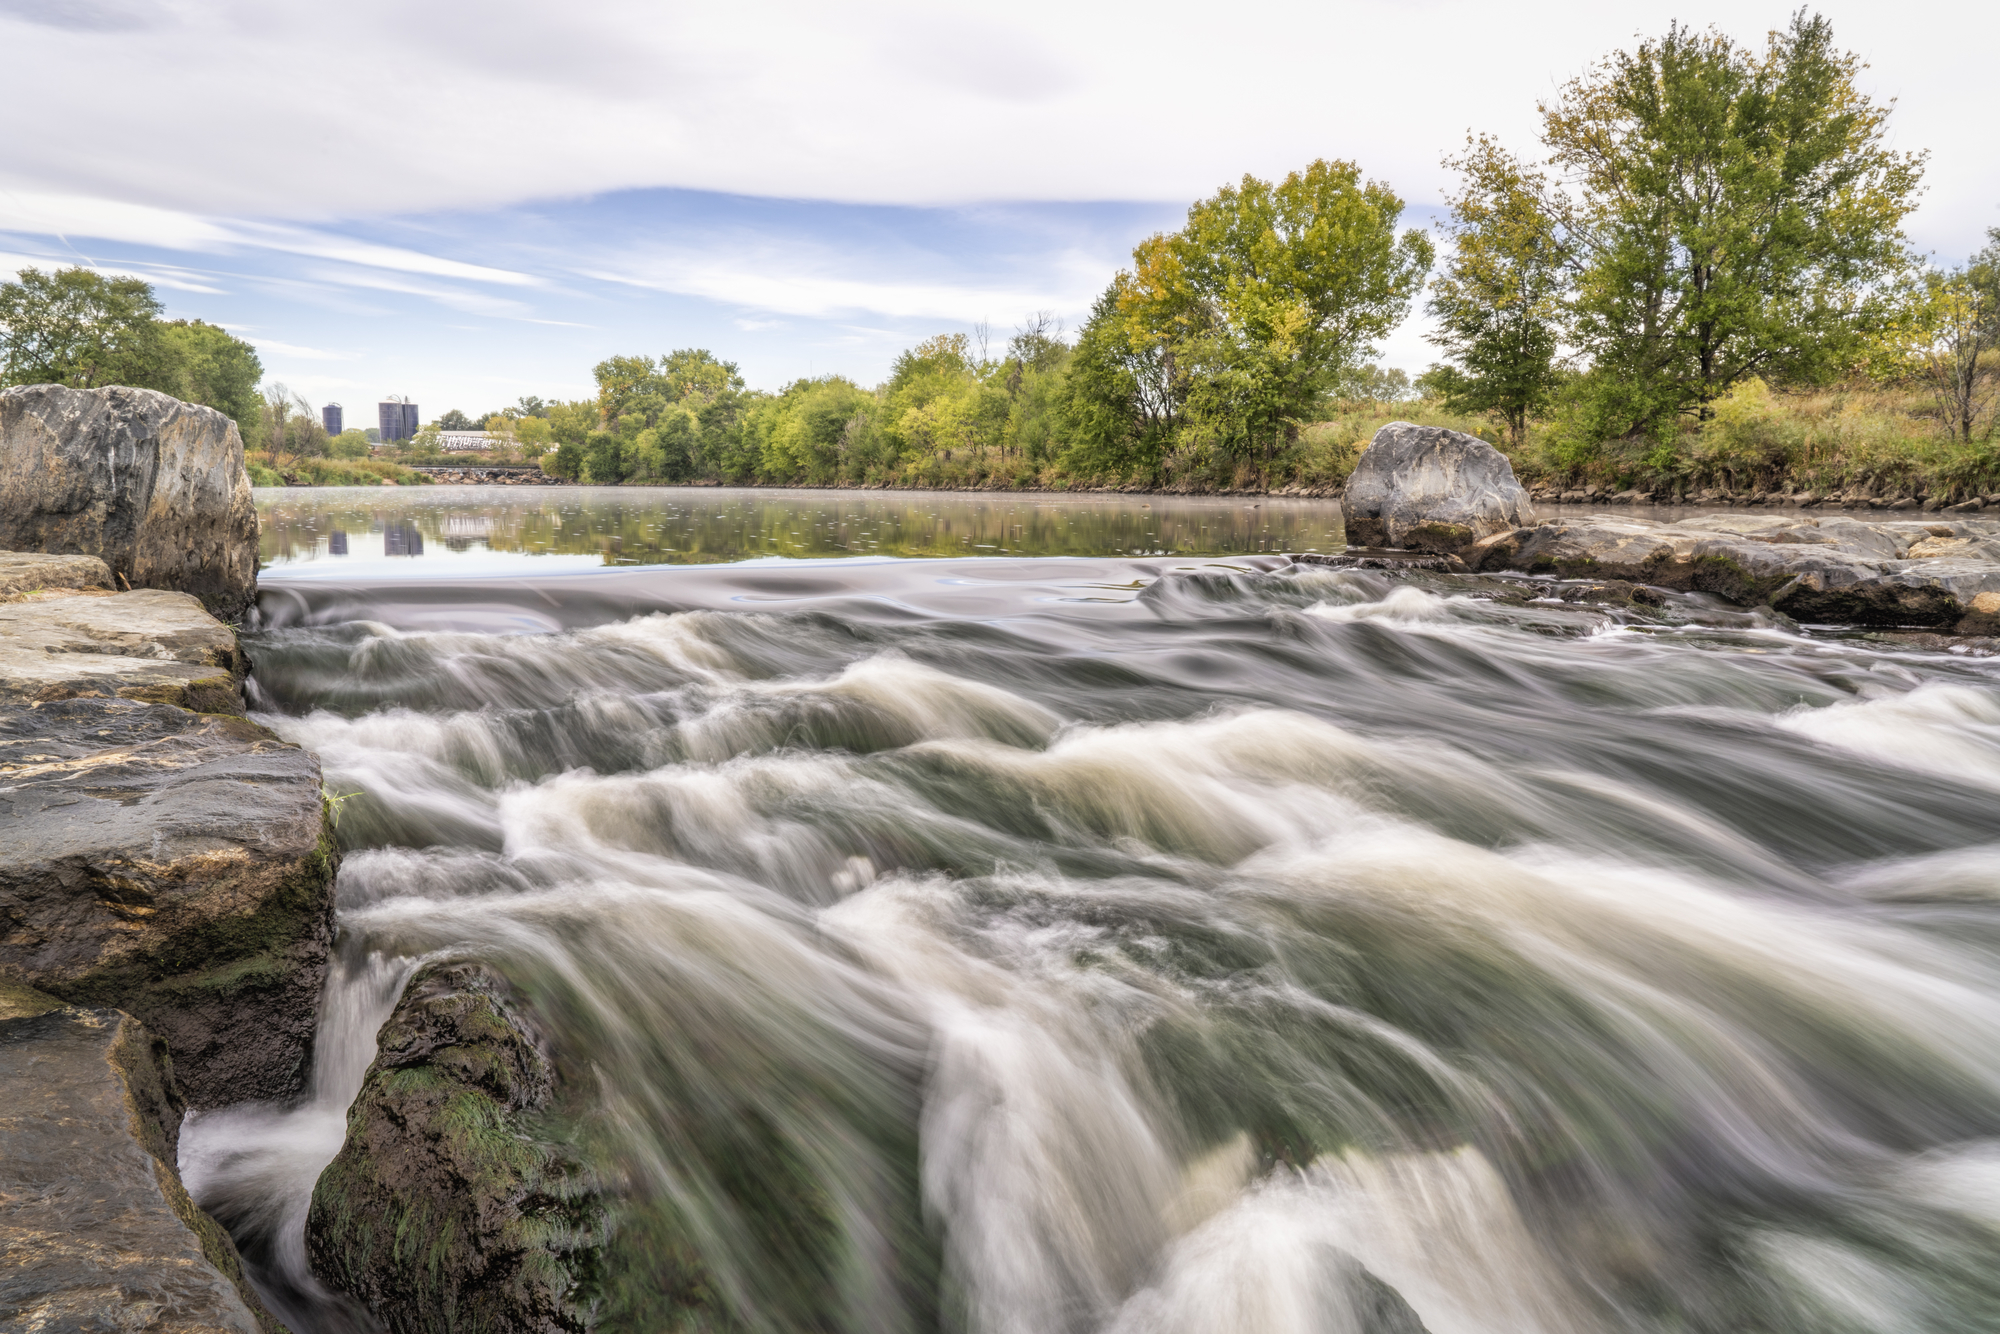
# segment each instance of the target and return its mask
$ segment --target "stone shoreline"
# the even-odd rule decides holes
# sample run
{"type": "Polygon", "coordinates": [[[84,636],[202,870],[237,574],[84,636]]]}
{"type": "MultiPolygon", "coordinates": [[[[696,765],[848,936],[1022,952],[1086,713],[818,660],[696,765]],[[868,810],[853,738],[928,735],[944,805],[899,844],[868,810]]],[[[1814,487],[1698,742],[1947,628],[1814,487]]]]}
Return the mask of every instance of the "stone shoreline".
{"type": "Polygon", "coordinates": [[[1671,589],[1710,592],[1747,606],[1765,605],[1801,622],[1932,628],[1979,636],[2000,633],[2000,520],[1957,515],[1907,520],[1862,520],[1846,516],[1709,514],[1671,522],[1597,515],[1544,521],[1488,536],[1455,551],[1467,569],[1477,572],[1510,571],[1575,578],[1613,579],[1671,589]]]}
{"type": "Polygon", "coordinates": [[[0,1157],[0,1326],[196,1331],[268,1332],[280,1328],[257,1301],[226,1232],[189,1201],[176,1172],[177,1135],[185,1111],[295,1095],[303,1088],[332,931],[332,885],[337,859],[316,757],[247,719],[240,684],[249,664],[234,634],[189,594],[153,589],[119,592],[102,560],[0,553],[0,957],[0,1131],[8,1151],[0,1157]]]}

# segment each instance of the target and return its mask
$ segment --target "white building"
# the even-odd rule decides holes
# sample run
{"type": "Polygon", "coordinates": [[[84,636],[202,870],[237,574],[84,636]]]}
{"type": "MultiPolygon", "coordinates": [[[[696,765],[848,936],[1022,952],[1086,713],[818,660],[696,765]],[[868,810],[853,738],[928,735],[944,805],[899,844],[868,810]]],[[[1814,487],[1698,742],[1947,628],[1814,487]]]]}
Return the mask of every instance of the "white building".
{"type": "Polygon", "coordinates": [[[489,432],[483,431],[455,431],[445,430],[438,433],[440,449],[445,452],[482,451],[500,447],[504,442],[489,432]]]}

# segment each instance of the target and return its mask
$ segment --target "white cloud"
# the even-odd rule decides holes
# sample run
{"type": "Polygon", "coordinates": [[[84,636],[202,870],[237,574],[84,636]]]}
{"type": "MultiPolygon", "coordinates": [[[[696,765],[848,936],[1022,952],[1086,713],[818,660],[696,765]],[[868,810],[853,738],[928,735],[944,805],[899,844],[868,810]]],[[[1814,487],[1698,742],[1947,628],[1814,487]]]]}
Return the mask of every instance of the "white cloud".
{"type": "MultiPolygon", "coordinates": [[[[18,188],[206,219],[391,216],[659,185],[794,198],[926,204],[989,200],[1191,199],[1244,172],[1277,173],[1319,156],[1350,156],[1415,199],[1435,199],[1445,179],[1437,157],[1475,127],[1527,144],[1536,101],[1605,52],[1678,20],[1718,24],[1747,42],[1786,18],[1786,5],[1753,14],[1719,0],[1617,6],[1556,0],[1525,8],[1459,0],[1241,0],[1226,11],[1184,0],[1147,5],[1021,0],[1001,15],[913,0],[740,0],[733,5],[661,6],[653,0],[494,0],[413,5],[385,0],[184,0],[154,9],[112,0],[8,0],[0,30],[9,58],[10,132],[0,144],[0,174],[18,188]]],[[[1873,62],[1866,81],[1881,96],[1900,96],[1899,140],[1935,150],[1922,231],[1959,246],[1999,218],[1985,137],[1987,66],[2000,29],[2000,7],[1959,3],[1944,30],[1877,3],[1823,0],[1839,40],[1873,62]]]]}
{"type": "MultiPolygon", "coordinates": [[[[84,254],[70,238],[128,243],[185,252],[224,254],[256,249],[340,262],[358,270],[400,273],[514,287],[536,286],[540,280],[526,273],[443,258],[406,248],[382,245],[296,226],[205,217],[180,210],[70,194],[0,189],[0,233],[59,236],[80,256],[84,254]]],[[[321,270],[340,282],[339,271],[321,270]]]]}

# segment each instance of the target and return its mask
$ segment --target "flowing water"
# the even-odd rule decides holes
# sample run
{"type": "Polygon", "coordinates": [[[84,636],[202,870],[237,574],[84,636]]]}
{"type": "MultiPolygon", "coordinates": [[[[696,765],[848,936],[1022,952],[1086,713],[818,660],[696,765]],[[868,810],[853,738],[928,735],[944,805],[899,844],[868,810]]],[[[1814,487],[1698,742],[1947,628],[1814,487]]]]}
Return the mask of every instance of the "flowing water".
{"type": "MultiPolygon", "coordinates": [[[[850,559],[587,571],[519,563],[484,573],[427,556],[393,574],[324,578],[325,558],[269,571],[251,689],[262,720],[319,754],[343,803],[339,938],[308,1100],[196,1117],[182,1141],[191,1187],[231,1225],[298,1329],[359,1328],[304,1272],[303,1210],[402,982],[422,957],[482,957],[509,975],[598,1075],[632,1191],[673,1211],[738,1327],[759,1330],[1528,1334],[2000,1330],[2000,659],[1801,629],[1689,596],[1651,612],[1493,600],[1464,581],[1318,569],[1255,551],[1220,521],[1213,542],[968,559],[850,559]],[[759,1205],[744,1176],[810,1185],[810,1220],[759,1205]]],[[[1094,502],[1101,532],[1145,524],[1137,500],[1094,502]]],[[[793,497],[793,523],[827,525],[848,501],[793,497]]]]}

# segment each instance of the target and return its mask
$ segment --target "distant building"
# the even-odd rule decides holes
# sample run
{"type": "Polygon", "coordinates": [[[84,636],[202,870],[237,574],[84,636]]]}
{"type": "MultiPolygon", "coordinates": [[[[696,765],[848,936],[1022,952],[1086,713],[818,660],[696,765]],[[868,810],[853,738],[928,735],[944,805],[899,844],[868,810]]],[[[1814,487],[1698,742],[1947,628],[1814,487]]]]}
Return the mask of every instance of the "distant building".
{"type": "Polygon", "coordinates": [[[339,436],[343,430],[343,409],[339,403],[329,403],[322,408],[322,418],[325,431],[329,437],[339,436]]]}
{"type": "Polygon", "coordinates": [[[411,439],[417,432],[420,426],[418,405],[412,402],[393,397],[378,404],[379,431],[383,443],[411,439]]]}
{"type": "Polygon", "coordinates": [[[482,451],[494,448],[499,443],[493,435],[484,431],[459,431],[445,430],[438,433],[440,448],[444,451],[482,451]]]}
{"type": "Polygon", "coordinates": [[[384,527],[384,554],[391,557],[414,557],[424,555],[424,545],[421,531],[413,524],[389,524],[384,527]]]}

